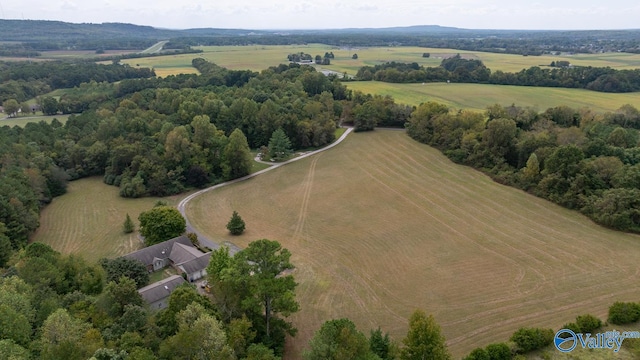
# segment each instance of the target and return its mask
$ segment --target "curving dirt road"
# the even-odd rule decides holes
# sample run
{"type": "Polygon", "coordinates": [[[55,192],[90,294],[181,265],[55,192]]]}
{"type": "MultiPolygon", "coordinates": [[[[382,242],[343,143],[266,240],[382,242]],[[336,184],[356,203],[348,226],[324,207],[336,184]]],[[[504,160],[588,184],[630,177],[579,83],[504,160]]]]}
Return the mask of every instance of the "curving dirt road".
{"type": "MultiPolygon", "coordinates": [[[[326,147],[313,151],[281,163],[276,163],[268,168],[259,171],[237,179],[215,185],[198,191],[186,197],[178,203],[177,208],[185,219],[186,221],[186,233],[192,232],[196,234],[201,244],[214,250],[220,247],[220,243],[215,242],[204,236],[191,225],[186,213],[185,208],[189,201],[209,191],[246,180],[262,174],[288,164],[316,154],[334,147],[344,140],[348,134],[352,132],[353,128],[347,128],[345,132],[335,141],[326,147]]],[[[221,244],[227,246],[228,246],[232,255],[241,250],[239,247],[232,243],[226,241],[221,244]]]]}

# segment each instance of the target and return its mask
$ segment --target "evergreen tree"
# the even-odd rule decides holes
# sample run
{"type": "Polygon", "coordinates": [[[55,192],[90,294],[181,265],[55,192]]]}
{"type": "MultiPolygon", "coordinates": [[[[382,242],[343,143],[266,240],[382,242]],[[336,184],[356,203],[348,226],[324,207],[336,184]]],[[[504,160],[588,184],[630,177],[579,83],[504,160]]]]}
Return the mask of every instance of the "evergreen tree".
{"type": "Polygon", "coordinates": [[[409,329],[407,335],[403,341],[404,347],[401,352],[401,360],[422,360],[426,359],[441,360],[447,360],[451,358],[445,344],[445,340],[441,333],[440,327],[435,321],[432,315],[427,316],[423,310],[416,310],[409,319],[409,329]]]}
{"type": "Polygon", "coordinates": [[[245,228],[245,224],[244,220],[240,217],[237,211],[233,211],[232,217],[231,218],[226,227],[230,232],[233,235],[240,235],[244,232],[245,228]]]}
{"type": "Polygon", "coordinates": [[[127,234],[131,233],[135,230],[135,226],[129,214],[127,212],[125,221],[123,225],[123,230],[125,234],[127,234]]]}
{"type": "Polygon", "coordinates": [[[276,161],[282,161],[287,159],[292,155],[291,143],[285,132],[280,128],[273,132],[268,146],[270,158],[276,161]]]}

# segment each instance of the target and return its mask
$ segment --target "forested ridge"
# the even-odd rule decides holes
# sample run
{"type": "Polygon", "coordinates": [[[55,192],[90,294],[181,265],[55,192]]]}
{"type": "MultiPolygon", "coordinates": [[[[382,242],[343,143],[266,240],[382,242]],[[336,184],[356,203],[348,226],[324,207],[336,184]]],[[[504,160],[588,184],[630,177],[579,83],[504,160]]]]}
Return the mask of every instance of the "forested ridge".
{"type": "Polygon", "coordinates": [[[620,51],[634,53],[640,52],[640,42],[637,30],[536,31],[516,30],[484,30],[431,26],[420,26],[368,29],[302,30],[273,31],[242,29],[218,29],[214,28],[175,30],[161,29],[124,23],[81,24],[52,21],[26,20],[0,20],[0,42],[0,54],[6,56],[38,56],[41,51],[56,50],[103,50],[107,49],[138,50],[144,49],[161,40],[170,40],[169,48],[183,48],[187,46],[212,45],[283,45],[317,43],[339,46],[359,47],[374,46],[417,46],[528,55],[532,56],[558,52],[591,53],[620,51]]]}

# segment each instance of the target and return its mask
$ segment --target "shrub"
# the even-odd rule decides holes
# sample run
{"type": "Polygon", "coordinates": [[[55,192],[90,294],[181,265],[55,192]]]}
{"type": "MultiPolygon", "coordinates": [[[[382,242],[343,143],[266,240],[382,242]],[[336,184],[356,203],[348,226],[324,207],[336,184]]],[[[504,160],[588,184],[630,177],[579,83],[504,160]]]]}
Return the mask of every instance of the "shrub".
{"type": "Polygon", "coordinates": [[[582,333],[589,333],[593,331],[602,327],[602,321],[596,317],[590,314],[584,314],[586,315],[581,315],[576,318],[576,324],[582,333]]]}
{"type": "Polygon", "coordinates": [[[512,336],[510,340],[516,344],[521,352],[525,353],[536,350],[551,344],[553,342],[554,334],[553,330],[549,329],[533,328],[519,328],[512,336]]]}
{"type": "Polygon", "coordinates": [[[610,323],[618,325],[632,323],[638,321],[640,318],[640,304],[631,302],[615,302],[609,309],[609,313],[608,320],[610,323]]]}
{"type": "Polygon", "coordinates": [[[490,360],[510,360],[513,356],[510,348],[507,344],[503,343],[494,343],[496,344],[491,344],[486,347],[486,352],[490,360]]]}
{"type": "MultiPolygon", "coordinates": [[[[562,329],[567,329],[572,331],[575,333],[581,333],[582,331],[581,327],[576,324],[575,322],[570,322],[572,323],[567,323],[563,325],[562,329]]],[[[569,336],[567,333],[565,337],[564,335],[563,338],[565,338],[569,336]]]]}

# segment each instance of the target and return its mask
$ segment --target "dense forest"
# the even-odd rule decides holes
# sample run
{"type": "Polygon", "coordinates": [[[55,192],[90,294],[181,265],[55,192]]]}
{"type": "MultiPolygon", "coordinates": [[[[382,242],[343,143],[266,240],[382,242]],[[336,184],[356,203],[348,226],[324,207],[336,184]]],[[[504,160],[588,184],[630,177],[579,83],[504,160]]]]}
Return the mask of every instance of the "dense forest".
{"type": "Polygon", "coordinates": [[[79,87],[82,83],[97,82],[106,82],[111,83],[126,79],[150,78],[155,75],[152,69],[144,68],[138,69],[125,65],[100,65],[89,62],[82,62],[74,63],[58,61],[44,62],[0,62],[0,103],[12,98],[20,103],[58,89],[79,87]]]}
{"type": "Polygon", "coordinates": [[[472,83],[526,86],[578,88],[604,92],[612,92],[616,93],[640,91],[640,70],[617,70],[610,68],[602,68],[587,66],[560,66],[554,63],[545,68],[537,66],[522,70],[516,73],[507,73],[500,70],[493,72],[479,60],[473,59],[464,59],[459,54],[454,57],[443,59],[439,67],[424,67],[414,63],[409,64],[393,62],[372,66],[365,66],[359,69],[355,79],[365,81],[373,80],[396,83],[437,82],[472,83]]]}

